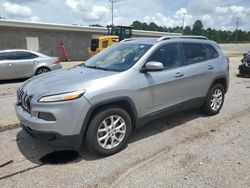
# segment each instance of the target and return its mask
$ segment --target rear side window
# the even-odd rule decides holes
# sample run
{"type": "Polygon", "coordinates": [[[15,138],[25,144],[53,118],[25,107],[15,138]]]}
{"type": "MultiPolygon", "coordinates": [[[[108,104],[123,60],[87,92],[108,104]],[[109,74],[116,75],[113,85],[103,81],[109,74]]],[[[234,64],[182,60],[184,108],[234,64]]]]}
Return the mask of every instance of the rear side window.
{"type": "Polygon", "coordinates": [[[182,66],[182,62],[180,58],[178,47],[179,46],[175,43],[176,44],[167,44],[160,47],[153,53],[147,61],[147,62],[152,61],[160,62],[164,64],[163,65],[165,69],[169,69],[178,67],[182,66]]]}
{"type": "Polygon", "coordinates": [[[219,55],[217,51],[216,51],[214,47],[208,44],[204,44],[205,49],[207,54],[207,58],[209,59],[213,59],[218,57],[219,55]]]}
{"type": "Polygon", "coordinates": [[[207,59],[207,57],[206,52],[202,44],[194,43],[184,43],[182,44],[185,58],[185,64],[187,65],[196,63],[200,62],[208,60],[207,59]]]}
{"type": "Polygon", "coordinates": [[[33,59],[38,57],[38,56],[34,54],[29,52],[18,51],[16,52],[15,53],[15,59],[18,60],[33,59]]]}

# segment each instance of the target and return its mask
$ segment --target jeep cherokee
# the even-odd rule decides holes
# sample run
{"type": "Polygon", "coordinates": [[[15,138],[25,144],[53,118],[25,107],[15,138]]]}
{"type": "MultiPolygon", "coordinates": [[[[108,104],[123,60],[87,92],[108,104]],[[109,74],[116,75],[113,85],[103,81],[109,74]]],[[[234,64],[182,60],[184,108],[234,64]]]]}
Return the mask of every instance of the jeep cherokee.
{"type": "Polygon", "coordinates": [[[207,115],[215,115],[221,110],[224,100],[224,96],[227,91],[229,82],[229,62],[222,52],[217,43],[200,36],[181,36],[177,37],[143,38],[126,40],[105,50],[78,66],[71,68],[45,74],[27,80],[17,91],[16,113],[24,130],[35,138],[45,141],[59,148],[72,148],[78,150],[84,140],[90,149],[100,155],[111,155],[121,150],[126,144],[132,130],[154,119],[162,117],[174,112],[179,112],[187,109],[200,107],[207,115]]]}

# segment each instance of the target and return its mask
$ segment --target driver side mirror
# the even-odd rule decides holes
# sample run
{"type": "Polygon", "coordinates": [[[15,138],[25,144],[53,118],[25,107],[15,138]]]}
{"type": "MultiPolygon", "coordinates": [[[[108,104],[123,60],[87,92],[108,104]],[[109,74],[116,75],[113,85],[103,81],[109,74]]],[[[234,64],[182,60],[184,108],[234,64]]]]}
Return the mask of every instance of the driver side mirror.
{"type": "Polygon", "coordinates": [[[141,70],[141,72],[145,72],[156,71],[162,71],[164,68],[162,63],[161,62],[151,61],[149,62],[147,62],[141,70]]]}

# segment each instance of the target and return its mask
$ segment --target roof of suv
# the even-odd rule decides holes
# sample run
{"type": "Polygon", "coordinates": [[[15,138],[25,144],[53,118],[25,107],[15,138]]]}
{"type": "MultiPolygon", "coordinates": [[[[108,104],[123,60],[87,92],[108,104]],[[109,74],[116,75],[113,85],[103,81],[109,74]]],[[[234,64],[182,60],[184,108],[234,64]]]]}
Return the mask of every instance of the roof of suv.
{"type": "Polygon", "coordinates": [[[158,38],[134,38],[126,39],[120,42],[122,43],[129,42],[127,43],[145,44],[149,44],[153,45],[159,42],[166,41],[181,41],[198,42],[213,42],[214,44],[214,41],[211,41],[207,38],[203,36],[195,36],[192,35],[188,36],[165,36],[158,38]]]}

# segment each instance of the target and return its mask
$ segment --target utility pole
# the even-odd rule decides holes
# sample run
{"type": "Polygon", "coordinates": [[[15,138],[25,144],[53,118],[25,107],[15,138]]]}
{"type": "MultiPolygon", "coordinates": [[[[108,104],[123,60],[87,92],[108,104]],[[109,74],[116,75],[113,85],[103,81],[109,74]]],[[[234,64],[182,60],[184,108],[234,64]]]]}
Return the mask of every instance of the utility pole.
{"type": "Polygon", "coordinates": [[[183,24],[182,29],[184,34],[185,21],[185,17],[187,13],[183,13],[183,24]]]}
{"type": "Polygon", "coordinates": [[[236,40],[235,40],[237,45],[238,41],[238,32],[240,20],[240,17],[237,17],[237,20],[236,25],[237,23],[236,30],[236,40]]]}
{"type": "Polygon", "coordinates": [[[110,4],[111,2],[112,9],[111,7],[112,11],[112,26],[114,24],[113,21],[113,16],[114,12],[113,14],[114,8],[114,4],[116,0],[109,0],[110,4]]]}

